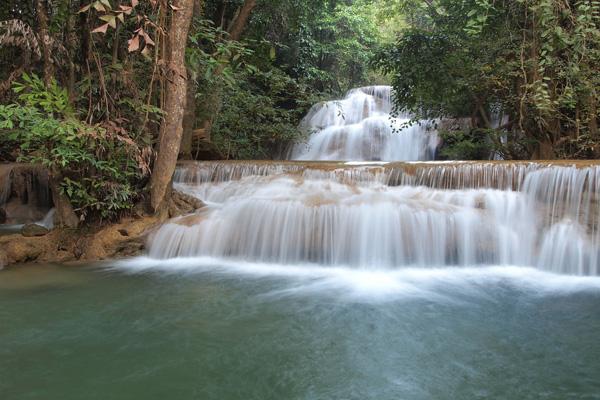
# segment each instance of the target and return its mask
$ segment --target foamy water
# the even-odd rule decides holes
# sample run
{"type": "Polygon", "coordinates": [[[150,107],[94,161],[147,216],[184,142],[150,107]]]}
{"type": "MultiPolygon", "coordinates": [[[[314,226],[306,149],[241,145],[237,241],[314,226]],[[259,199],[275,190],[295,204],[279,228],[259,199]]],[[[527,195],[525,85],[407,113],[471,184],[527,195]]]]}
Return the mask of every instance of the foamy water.
{"type": "Polygon", "coordinates": [[[400,270],[378,269],[357,269],[349,266],[325,267],[313,264],[284,265],[209,257],[185,258],[175,258],[167,260],[157,260],[146,256],[110,264],[110,268],[131,273],[202,274],[229,276],[239,276],[245,279],[278,279],[284,281],[284,287],[264,293],[265,296],[304,296],[314,294],[335,294],[342,299],[366,301],[396,301],[403,298],[418,298],[442,302],[454,302],[458,300],[446,296],[447,291],[472,296],[485,296],[488,288],[505,285],[542,296],[564,294],[586,291],[598,293],[600,289],[600,277],[566,276],[538,270],[530,267],[510,266],[475,266],[460,268],[436,267],[429,268],[407,267],[400,270]]]}
{"type": "Polygon", "coordinates": [[[474,163],[427,165],[414,167],[392,166],[347,165],[340,167],[271,163],[251,164],[199,163],[195,173],[189,164],[178,175],[177,188],[205,201],[209,205],[196,215],[182,217],[166,224],[151,238],[149,256],[159,259],[202,256],[238,259],[254,262],[294,265],[312,263],[324,266],[351,266],[358,269],[386,268],[394,270],[417,266],[421,268],[514,265],[526,266],[552,272],[577,275],[598,275],[600,258],[598,184],[600,175],[596,166],[581,168],[535,164],[522,165],[474,163]],[[453,184],[457,189],[446,189],[453,184]]]}
{"type": "Polygon", "coordinates": [[[390,115],[392,104],[391,86],[372,86],[350,90],[344,99],[320,103],[314,106],[301,123],[301,128],[311,133],[307,142],[294,146],[291,158],[295,160],[335,160],[374,161],[425,160],[432,159],[439,142],[437,133],[425,123],[411,123],[411,117],[395,118],[390,115]]]}

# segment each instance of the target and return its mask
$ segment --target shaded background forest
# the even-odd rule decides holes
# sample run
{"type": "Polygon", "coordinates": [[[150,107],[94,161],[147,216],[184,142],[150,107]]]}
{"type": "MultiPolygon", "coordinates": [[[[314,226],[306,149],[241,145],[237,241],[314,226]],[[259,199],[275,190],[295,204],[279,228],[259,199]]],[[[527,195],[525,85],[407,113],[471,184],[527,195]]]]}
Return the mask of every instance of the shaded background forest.
{"type": "Polygon", "coordinates": [[[168,86],[183,76],[187,83],[179,159],[267,159],[280,156],[290,144],[305,139],[297,125],[312,103],[338,97],[351,88],[369,84],[393,84],[397,113],[410,112],[416,120],[427,119],[451,121],[440,125],[444,142],[438,157],[449,159],[507,159],[598,158],[600,151],[597,115],[600,55],[600,1],[536,0],[491,1],[484,0],[4,0],[0,12],[0,161],[30,161],[47,166],[55,182],[56,194],[72,204],[79,217],[113,218],[145,197],[152,172],[161,171],[156,160],[159,137],[169,115],[168,86]],[[185,66],[170,65],[173,43],[168,43],[181,28],[176,22],[187,10],[192,14],[191,27],[185,30],[185,66]]]}

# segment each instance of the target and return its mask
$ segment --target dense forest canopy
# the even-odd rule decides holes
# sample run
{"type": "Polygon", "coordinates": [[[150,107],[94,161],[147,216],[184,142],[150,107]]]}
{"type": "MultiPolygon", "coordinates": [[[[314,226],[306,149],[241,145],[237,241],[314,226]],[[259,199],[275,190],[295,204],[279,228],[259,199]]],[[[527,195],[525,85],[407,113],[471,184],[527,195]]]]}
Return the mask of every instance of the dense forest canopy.
{"type": "Polygon", "coordinates": [[[600,1],[529,0],[507,1],[469,0],[461,1],[437,0],[424,2],[405,2],[402,9],[411,25],[398,36],[397,42],[379,53],[374,63],[392,77],[397,96],[397,107],[427,118],[462,117],[473,119],[472,127],[477,128],[463,144],[463,149],[476,146],[495,150],[504,158],[596,158],[600,155],[597,106],[599,81],[598,66],[600,62],[600,1]]]}
{"type": "Polygon", "coordinates": [[[66,225],[77,225],[79,220],[115,217],[130,210],[135,203],[147,200],[152,210],[159,210],[168,196],[171,176],[178,159],[267,159],[279,156],[290,144],[305,139],[297,124],[314,102],[338,97],[354,86],[378,84],[394,85],[396,112],[410,112],[417,119],[455,120],[458,127],[441,133],[444,140],[439,156],[449,158],[597,158],[600,154],[597,113],[600,54],[600,1],[530,0],[494,1],[482,0],[4,0],[0,8],[0,161],[32,161],[46,166],[51,173],[59,219],[66,225]]]}

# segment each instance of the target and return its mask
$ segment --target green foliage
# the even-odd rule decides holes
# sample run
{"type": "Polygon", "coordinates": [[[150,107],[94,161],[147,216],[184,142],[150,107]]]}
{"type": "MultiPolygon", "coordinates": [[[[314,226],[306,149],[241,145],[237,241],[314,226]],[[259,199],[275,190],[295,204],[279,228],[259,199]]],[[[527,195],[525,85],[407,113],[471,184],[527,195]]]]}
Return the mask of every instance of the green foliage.
{"type": "Polygon", "coordinates": [[[236,75],[236,84],[227,88],[224,93],[224,101],[223,108],[213,132],[213,141],[227,158],[240,159],[266,159],[276,157],[284,151],[287,144],[299,140],[302,134],[298,128],[298,122],[315,100],[309,87],[298,83],[280,70],[273,68],[267,71],[241,72],[236,75]]]}
{"type": "Polygon", "coordinates": [[[488,159],[493,150],[492,145],[484,131],[480,130],[474,130],[472,131],[456,131],[440,132],[443,143],[439,151],[439,158],[445,160],[475,160],[488,159]]]}
{"type": "MultiPolygon", "coordinates": [[[[200,122],[208,115],[218,115],[212,131],[212,140],[227,158],[268,158],[280,156],[287,144],[301,139],[303,135],[297,127],[304,114],[313,103],[326,97],[339,96],[350,88],[366,84],[385,83],[385,79],[372,73],[369,62],[375,50],[384,39],[383,26],[390,30],[390,25],[380,21],[398,21],[383,14],[378,7],[379,1],[274,0],[259,2],[242,43],[232,42],[224,30],[204,20],[196,21],[192,47],[188,53],[189,64],[196,78],[197,89],[196,94],[200,122]],[[223,102],[214,103],[215,98],[223,98],[223,102]]],[[[209,0],[206,15],[219,14],[221,2],[209,0]]]]}
{"type": "Polygon", "coordinates": [[[379,45],[385,39],[384,27],[390,30],[389,26],[381,22],[384,18],[378,7],[381,1],[359,0],[355,1],[293,0],[276,0],[263,3],[257,11],[248,33],[249,37],[257,39],[267,38],[272,42],[272,46],[256,53],[268,60],[272,48],[276,50],[274,62],[281,69],[300,82],[310,85],[317,91],[340,94],[351,88],[369,83],[369,61],[379,45]]]}
{"type": "Polygon", "coordinates": [[[60,189],[70,200],[80,215],[85,217],[111,218],[132,207],[137,196],[135,185],[143,176],[147,169],[141,150],[123,131],[112,126],[87,125],[76,118],[76,114],[69,104],[67,92],[54,81],[47,88],[38,76],[24,74],[22,83],[14,84],[14,90],[18,95],[18,102],[7,105],[0,105],[0,133],[19,144],[19,160],[40,164],[48,168],[51,173],[63,177],[60,189]]]}
{"type": "Polygon", "coordinates": [[[254,67],[245,62],[247,58],[253,54],[252,50],[244,43],[228,39],[228,33],[219,27],[215,27],[212,21],[204,19],[196,19],[190,37],[190,45],[187,52],[187,63],[192,74],[192,78],[197,84],[199,88],[205,88],[206,93],[215,86],[224,85],[232,86],[234,82],[234,75],[238,70],[243,69],[254,71],[254,67]]]}
{"type": "Polygon", "coordinates": [[[516,156],[511,149],[526,144],[526,157],[578,156],[591,153],[575,145],[564,147],[563,143],[588,143],[594,141],[597,155],[600,148],[597,105],[600,100],[597,89],[600,83],[600,1],[521,0],[513,2],[492,2],[488,0],[468,0],[460,2],[449,0],[431,0],[422,7],[416,7],[417,1],[403,1],[405,8],[412,10],[412,27],[403,33],[395,44],[380,52],[373,64],[391,76],[397,93],[396,102],[397,109],[411,111],[419,117],[472,117],[476,127],[496,130],[495,135],[505,134],[516,140],[507,142],[504,153],[511,157],[516,156]],[[508,123],[496,129],[490,117],[494,113],[508,117],[508,123]]]}

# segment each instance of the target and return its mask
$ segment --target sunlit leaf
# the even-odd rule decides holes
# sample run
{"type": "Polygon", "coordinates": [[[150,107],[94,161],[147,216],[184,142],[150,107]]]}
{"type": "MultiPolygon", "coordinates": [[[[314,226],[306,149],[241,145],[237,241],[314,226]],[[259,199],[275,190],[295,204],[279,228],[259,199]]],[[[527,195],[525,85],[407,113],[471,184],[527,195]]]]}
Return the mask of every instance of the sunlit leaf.
{"type": "Polygon", "coordinates": [[[147,45],[154,46],[155,44],[155,43],[149,35],[143,30],[139,33],[144,37],[144,39],[147,45]]]}
{"type": "Polygon", "coordinates": [[[105,34],[109,26],[109,23],[102,25],[93,30],[92,29],[92,33],[101,33],[105,34]]]}
{"type": "Polygon", "coordinates": [[[110,0],[100,0],[101,3],[106,6],[109,10],[113,8],[112,7],[109,1],[110,0]]]}
{"type": "Polygon", "coordinates": [[[135,35],[133,38],[128,41],[128,51],[130,52],[134,52],[138,50],[139,50],[140,44],[139,35],[135,35]]]}
{"type": "Polygon", "coordinates": [[[100,16],[100,19],[108,23],[113,29],[116,28],[116,17],[113,15],[102,15],[104,16],[100,16]]]}
{"type": "Polygon", "coordinates": [[[100,1],[97,1],[93,3],[93,6],[95,10],[101,12],[105,12],[107,11],[105,7],[105,6],[102,5],[100,1]]]}

